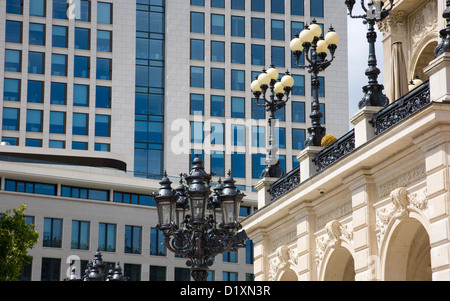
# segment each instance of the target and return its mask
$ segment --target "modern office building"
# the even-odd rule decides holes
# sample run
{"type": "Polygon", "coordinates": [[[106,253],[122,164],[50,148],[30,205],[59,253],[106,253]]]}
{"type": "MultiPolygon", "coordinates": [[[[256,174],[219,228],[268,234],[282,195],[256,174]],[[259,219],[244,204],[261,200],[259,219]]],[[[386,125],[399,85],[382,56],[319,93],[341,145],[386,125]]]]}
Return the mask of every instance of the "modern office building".
{"type": "MultiPolygon", "coordinates": [[[[1,139],[8,144],[0,147],[1,210],[17,207],[22,201],[28,204],[27,211],[40,234],[39,244],[31,251],[33,262],[24,279],[65,279],[69,256],[76,255],[84,262],[92,259],[97,247],[101,249],[106,261],[119,261],[134,280],[170,280],[185,279],[185,261],[159,249],[155,207],[147,194],[159,188],[158,181],[166,169],[175,185],[179,174],[189,172],[192,155],[197,154],[204,160],[206,170],[214,172],[213,183],[231,170],[237,186],[246,193],[243,216],[251,213],[256,205],[254,186],[260,178],[266,152],[267,124],[264,110],[253,103],[250,85],[253,78],[272,64],[282,73],[289,69],[295,81],[290,101],[285,108],[277,112],[277,138],[281,167],[287,172],[298,164],[296,157],[303,147],[306,129],[310,126],[309,114],[311,98],[310,76],[306,70],[295,66],[289,47],[290,39],[314,19],[326,30],[331,24],[341,37],[333,66],[320,74],[321,84],[320,97],[323,122],[329,133],[338,136],[348,131],[347,28],[345,8],[331,0],[250,1],[122,0],[8,0],[0,2],[0,73],[1,139]],[[101,237],[115,237],[114,249],[109,249],[101,237]]],[[[218,280],[251,279],[252,269],[250,248],[216,259],[210,279],[218,280]]]]}

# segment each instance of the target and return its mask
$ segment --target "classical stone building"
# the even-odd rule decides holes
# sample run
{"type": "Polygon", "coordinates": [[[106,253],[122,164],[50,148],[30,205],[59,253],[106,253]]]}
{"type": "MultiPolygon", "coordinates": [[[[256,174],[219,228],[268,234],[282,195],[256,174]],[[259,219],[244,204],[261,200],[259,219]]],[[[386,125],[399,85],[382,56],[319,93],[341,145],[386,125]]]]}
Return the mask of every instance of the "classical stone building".
{"type": "MultiPolygon", "coordinates": [[[[385,74],[394,60],[390,55],[393,42],[401,41],[408,78],[416,74],[424,81],[422,85],[398,98],[386,107],[363,107],[350,120],[354,128],[328,147],[307,147],[298,156],[301,165],[280,179],[264,178],[257,184],[259,210],[244,220],[243,225],[254,244],[254,273],[257,280],[450,280],[450,198],[449,183],[450,161],[450,115],[449,96],[450,53],[445,52],[437,57],[432,54],[440,41],[438,31],[446,26],[442,17],[445,1],[396,1],[390,17],[378,25],[383,33],[385,74]]],[[[391,93],[390,78],[385,75],[386,95],[391,93]]]]}

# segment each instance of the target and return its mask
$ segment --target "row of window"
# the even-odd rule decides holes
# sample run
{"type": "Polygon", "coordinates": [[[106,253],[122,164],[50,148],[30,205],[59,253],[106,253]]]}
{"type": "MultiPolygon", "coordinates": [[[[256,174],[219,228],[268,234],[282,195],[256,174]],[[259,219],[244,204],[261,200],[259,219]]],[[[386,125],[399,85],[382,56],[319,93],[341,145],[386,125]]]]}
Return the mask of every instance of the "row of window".
{"type": "MultiPolygon", "coordinates": [[[[266,45],[251,44],[251,56],[246,58],[245,44],[243,43],[231,42],[231,63],[236,64],[246,64],[246,60],[250,61],[251,65],[264,66],[266,65],[266,45]]],[[[225,42],[219,41],[211,41],[210,56],[210,60],[214,62],[225,62],[225,42]]],[[[198,39],[191,39],[191,60],[196,60],[205,61],[205,49],[204,40],[198,39]]],[[[271,63],[278,67],[285,67],[285,47],[281,46],[270,46],[272,57],[271,63]]],[[[298,67],[295,64],[295,60],[291,60],[294,69],[298,67]]]]}
{"type": "MultiPolygon", "coordinates": [[[[29,23],[29,45],[39,45],[43,46],[46,45],[46,25],[38,23],[29,23]]],[[[91,49],[91,29],[87,28],[82,28],[76,27],[74,30],[74,49],[89,50],[91,49]]],[[[52,47],[68,48],[68,27],[66,26],[52,25],[52,47]]],[[[6,42],[15,43],[22,43],[22,22],[7,20],[6,23],[6,42]]],[[[112,32],[107,30],[97,30],[96,33],[96,50],[103,52],[111,52],[112,46],[112,32]]]]}
{"type": "MultiPolygon", "coordinates": [[[[11,78],[4,78],[4,87],[3,100],[12,101],[21,101],[21,79],[11,78]]],[[[35,80],[27,80],[27,96],[26,101],[30,103],[43,103],[44,99],[47,99],[44,96],[44,82],[35,80]]],[[[50,104],[65,105],[67,104],[67,84],[59,82],[51,82],[50,87],[50,104]]],[[[88,107],[90,104],[90,90],[89,85],[77,84],[73,84],[73,106],[77,106],[88,107]]],[[[111,87],[103,86],[95,86],[95,108],[111,108],[111,87]]]]}
{"type": "MultiPolygon", "coordinates": [[[[40,183],[34,182],[28,182],[19,180],[5,179],[5,191],[10,191],[28,193],[45,195],[56,196],[57,194],[57,185],[55,184],[40,183]]],[[[65,197],[88,199],[102,201],[110,201],[110,191],[106,190],[68,186],[62,185],[60,196],[65,197]]],[[[113,196],[113,202],[121,203],[145,205],[150,206],[155,206],[153,199],[150,195],[137,194],[114,191],[113,196]]]]}
{"type": "MultiPolygon", "coordinates": [[[[76,21],[91,22],[91,1],[87,0],[79,0],[70,2],[66,0],[49,0],[47,1],[52,1],[52,17],[55,19],[75,19],[76,21]]],[[[108,24],[112,24],[112,20],[113,4],[105,2],[97,2],[96,12],[97,10],[97,23],[108,24]]],[[[29,2],[29,16],[46,17],[47,0],[31,0],[29,2]]],[[[23,14],[24,0],[6,0],[6,12],[12,14],[23,14]]]]}
{"type": "MultiPolygon", "coordinates": [[[[5,49],[5,71],[12,72],[22,72],[22,50],[5,49]]],[[[42,52],[28,51],[28,73],[35,74],[45,74],[45,53],[42,52]]],[[[90,78],[90,72],[91,58],[86,56],[79,56],[75,55],[73,64],[74,70],[73,76],[77,78],[90,78]]],[[[50,71],[51,75],[62,76],[67,76],[68,56],[63,54],[51,54],[51,69],[50,71]]],[[[112,76],[112,60],[107,58],[96,58],[96,79],[105,80],[111,80],[112,76]]]]}
{"type": "MultiPolygon", "coordinates": [[[[244,153],[235,152],[231,154],[231,168],[232,176],[236,178],[246,178],[246,154],[244,153]]],[[[216,176],[223,177],[228,169],[225,165],[225,153],[222,151],[212,151],[210,155],[210,169],[214,174],[216,176]]],[[[251,154],[251,161],[252,179],[261,179],[261,173],[266,166],[265,162],[266,156],[265,154],[251,154]]],[[[297,131],[293,132],[296,138],[292,138],[298,141],[298,143],[303,145],[305,138],[305,132],[302,128],[297,131]]],[[[191,163],[196,155],[204,161],[204,150],[192,149],[189,159],[191,163]]],[[[277,155],[277,157],[280,162],[280,166],[284,172],[287,172],[286,159],[286,155],[277,155]]],[[[296,156],[292,156],[292,168],[297,167],[299,163],[296,156]]],[[[236,185],[237,188],[243,191],[247,190],[244,185],[236,185]]]]}
{"type": "MultiPolygon", "coordinates": [[[[265,31],[265,25],[266,19],[263,18],[251,17],[251,38],[258,39],[265,39],[266,36],[265,31]]],[[[285,41],[285,21],[281,20],[271,19],[271,40],[285,41]]],[[[231,36],[240,37],[245,37],[245,17],[237,16],[231,16],[231,36]]],[[[216,35],[225,35],[225,15],[211,14],[211,34],[216,35]]],[[[205,33],[204,24],[204,14],[197,12],[191,12],[191,33],[205,33]]],[[[299,21],[291,21],[291,39],[297,34],[300,33],[304,26],[304,23],[299,21]]]]}
{"type": "MultiPolygon", "coordinates": [[[[61,281],[61,258],[51,258],[43,257],[41,267],[41,281],[61,281]]],[[[141,281],[142,264],[135,264],[123,263],[123,273],[125,277],[128,277],[129,281],[141,281]]],[[[150,281],[167,281],[167,266],[158,266],[150,265],[149,278],[150,281]]],[[[174,267],[174,281],[191,281],[190,269],[186,268],[174,267]]],[[[222,271],[222,281],[238,281],[238,273],[234,272],[222,271]]],[[[25,267],[19,279],[22,281],[31,281],[31,264],[25,267]]],[[[207,281],[215,281],[215,270],[209,270],[208,273],[207,281]]],[[[86,260],[80,260],[80,270],[84,271],[88,263],[86,260]]],[[[245,277],[245,281],[254,281],[254,275],[246,273],[245,277]]],[[[114,267],[116,263],[114,262],[105,262],[108,267],[114,267]]]]}
{"type": "MultiPolygon", "coordinates": [[[[212,145],[225,145],[225,125],[222,123],[213,123],[209,124],[210,128],[207,132],[204,128],[204,123],[202,122],[191,121],[191,143],[201,143],[208,142],[212,145]],[[205,136],[207,137],[209,141],[205,141],[205,136]]],[[[235,146],[245,146],[246,126],[238,124],[231,124],[231,144],[235,146]]],[[[251,127],[251,146],[256,147],[265,147],[266,134],[265,131],[265,126],[255,125],[251,127]]],[[[292,128],[292,148],[298,150],[304,149],[303,141],[299,140],[300,137],[305,136],[298,133],[306,131],[303,129],[292,128]]],[[[275,137],[278,148],[286,148],[286,137],[285,128],[275,128],[275,137]]]]}
{"type": "MultiPolygon", "coordinates": [[[[44,218],[43,238],[42,247],[62,248],[63,236],[63,219],[57,218],[49,218],[44,218]]],[[[90,221],[72,220],[71,227],[71,232],[70,249],[75,250],[90,250],[90,221]]],[[[117,228],[117,224],[105,223],[98,223],[98,239],[97,250],[104,252],[116,252],[117,228]]],[[[142,244],[143,226],[125,225],[124,238],[124,253],[133,254],[142,254],[142,244]]],[[[150,255],[161,256],[167,256],[167,250],[164,244],[164,238],[163,233],[155,228],[150,228],[150,255]]],[[[223,254],[222,258],[223,262],[229,262],[238,263],[238,253],[229,251],[223,254]]],[[[253,264],[253,250],[251,241],[248,241],[246,249],[246,264],[253,264]]],[[[33,217],[28,217],[28,223],[32,223],[34,219],[33,217]]]]}
{"type": "MultiPolygon", "coordinates": [[[[2,130],[19,131],[20,123],[20,108],[9,108],[5,107],[3,109],[2,130]]],[[[66,134],[66,112],[56,111],[50,111],[49,117],[48,132],[54,134],[66,134]]],[[[43,116],[44,112],[41,110],[27,109],[26,116],[26,132],[43,132],[44,125],[43,122],[43,116]]],[[[89,114],[85,113],[73,113],[72,118],[72,135],[88,135],[89,129],[89,114]]],[[[100,137],[110,137],[111,131],[111,116],[107,115],[95,114],[95,136],[100,137]]]]}
{"type": "MultiPolygon", "coordinates": [[[[214,117],[225,117],[225,96],[215,95],[210,95],[210,110],[209,115],[214,117]]],[[[205,113],[205,96],[202,94],[191,93],[190,98],[190,115],[207,115],[205,113]]],[[[245,107],[245,98],[232,96],[230,101],[231,109],[231,118],[245,118],[246,114],[245,107]]],[[[291,101],[291,109],[292,115],[290,120],[293,122],[305,123],[305,102],[291,101]]],[[[251,99],[251,119],[265,119],[265,107],[257,104],[255,99],[251,99]]],[[[286,121],[286,111],[284,106],[275,113],[275,118],[280,121],[286,121]]],[[[321,103],[320,106],[320,110],[322,114],[321,124],[325,124],[325,104],[321,103]]],[[[319,93],[321,97],[324,97],[322,93],[319,93]]],[[[322,88],[320,92],[324,91],[322,88]]]]}
{"type": "MultiPolygon", "coordinates": [[[[310,0],[310,15],[316,17],[323,17],[324,13],[323,7],[323,0],[310,0]]],[[[290,0],[290,13],[293,15],[304,15],[304,0],[290,0]]],[[[275,0],[271,0],[270,5],[270,13],[285,14],[285,1],[275,0]]],[[[265,7],[266,0],[251,0],[250,7],[251,11],[258,12],[265,12],[266,8],[265,7]]],[[[240,10],[245,10],[245,0],[231,0],[231,9],[240,10]]],[[[210,4],[212,8],[225,8],[225,0],[211,0],[210,4]]],[[[191,0],[191,5],[196,6],[205,6],[205,0],[191,0]]]]}

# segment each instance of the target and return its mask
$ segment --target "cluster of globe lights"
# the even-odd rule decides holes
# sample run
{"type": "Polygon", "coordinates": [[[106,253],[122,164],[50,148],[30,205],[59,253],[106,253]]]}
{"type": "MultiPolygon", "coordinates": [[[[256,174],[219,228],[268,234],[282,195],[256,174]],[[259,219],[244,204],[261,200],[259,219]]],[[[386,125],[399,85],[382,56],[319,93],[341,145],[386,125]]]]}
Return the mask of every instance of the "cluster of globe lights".
{"type": "Polygon", "coordinates": [[[321,39],[322,31],[320,26],[316,23],[312,23],[304,28],[301,33],[294,38],[290,43],[290,48],[294,55],[299,57],[304,49],[309,50],[312,43],[317,40],[315,52],[320,56],[326,55],[327,51],[329,50],[334,52],[339,42],[339,36],[332,27],[330,27],[328,33],[321,39]]]}
{"type": "MultiPolygon", "coordinates": [[[[314,41],[316,42],[315,49],[317,55],[324,58],[329,49],[333,54],[339,41],[339,36],[331,26],[324,38],[321,38],[322,30],[318,24],[313,23],[304,28],[301,33],[294,38],[290,43],[290,47],[295,57],[299,58],[303,50],[309,50],[314,41]]],[[[264,93],[268,86],[272,83],[275,94],[279,95],[290,91],[294,83],[294,79],[288,72],[278,81],[279,74],[275,67],[273,66],[266,71],[265,69],[251,84],[251,90],[257,97],[260,92],[264,93]]]]}

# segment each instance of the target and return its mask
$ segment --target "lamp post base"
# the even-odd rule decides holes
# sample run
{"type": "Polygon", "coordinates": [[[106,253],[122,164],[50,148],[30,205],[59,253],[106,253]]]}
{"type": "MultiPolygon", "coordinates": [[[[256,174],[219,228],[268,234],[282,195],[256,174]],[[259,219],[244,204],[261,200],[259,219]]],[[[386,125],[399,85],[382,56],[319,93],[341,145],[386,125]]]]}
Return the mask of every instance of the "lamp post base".
{"type": "Polygon", "coordinates": [[[266,165],[266,166],[263,171],[262,170],[261,177],[262,179],[266,177],[277,178],[282,178],[280,177],[284,176],[284,172],[280,166],[279,167],[280,161],[276,161],[278,162],[274,165],[266,165]]]}
{"type": "Polygon", "coordinates": [[[358,105],[359,109],[361,109],[367,106],[384,107],[388,105],[389,101],[388,97],[382,92],[384,88],[384,86],[379,84],[374,84],[370,85],[367,85],[363,87],[364,95],[362,99],[359,103],[358,105]]]}
{"type": "Polygon", "coordinates": [[[308,128],[308,132],[309,136],[308,137],[305,141],[305,145],[304,146],[305,148],[309,146],[321,146],[321,141],[324,136],[325,136],[326,132],[326,128],[321,126],[315,126],[317,127],[312,127],[308,128]]]}

